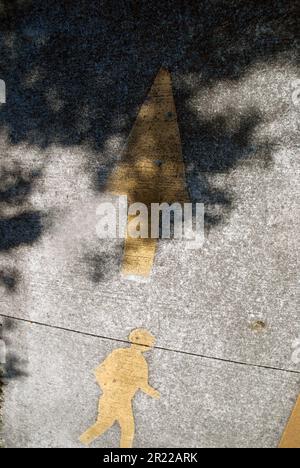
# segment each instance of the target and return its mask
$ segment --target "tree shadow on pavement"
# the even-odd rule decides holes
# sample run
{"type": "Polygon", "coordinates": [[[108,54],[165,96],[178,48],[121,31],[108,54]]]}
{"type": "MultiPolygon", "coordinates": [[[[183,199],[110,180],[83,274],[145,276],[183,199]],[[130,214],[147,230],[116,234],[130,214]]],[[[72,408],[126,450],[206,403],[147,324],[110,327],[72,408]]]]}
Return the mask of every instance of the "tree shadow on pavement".
{"type": "MultiPolygon", "coordinates": [[[[254,64],[275,64],[278,57],[286,55],[291,65],[297,65],[296,43],[296,4],[291,0],[252,0],[245,2],[240,0],[191,2],[167,1],[160,5],[155,1],[85,1],[69,2],[33,0],[21,1],[5,0],[1,2],[0,77],[7,83],[7,104],[0,111],[0,128],[6,128],[11,145],[24,143],[44,149],[52,145],[88,147],[86,166],[96,192],[105,190],[105,183],[119,155],[106,155],[105,146],[111,138],[127,138],[137,114],[161,65],[168,67],[174,77],[174,89],[185,162],[193,168],[187,175],[189,192],[193,201],[202,202],[208,207],[206,222],[210,229],[227,218],[232,208],[234,196],[225,188],[214,188],[213,177],[219,172],[228,173],[245,161],[254,166],[262,163],[266,170],[272,162],[272,140],[260,143],[259,151],[253,151],[253,138],[258,127],[263,124],[263,118],[256,108],[251,107],[245,110],[235,130],[227,128],[233,111],[207,118],[191,109],[190,101],[197,89],[212,89],[215,84],[226,81],[239,82],[254,64]],[[192,76],[192,86],[188,89],[183,83],[192,76]]],[[[0,250],[7,250],[23,243],[33,243],[41,234],[41,214],[28,212],[15,218],[1,218],[0,223],[1,242],[0,250]]],[[[26,196],[30,187],[19,178],[14,188],[0,194],[0,200],[26,196]]]]}
{"type": "Polygon", "coordinates": [[[18,271],[14,268],[4,268],[0,270],[0,285],[4,286],[7,292],[12,293],[16,292],[20,278],[20,275],[18,271]]]}
{"type": "Polygon", "coordinates": [[[21,169],[20,165],[5,163],[0,158],[0,252],[9,250],[23,244],[31,244],[41,235],[42,229],[42,217],[41,213],[31,210],[27,202],[32,191],[36,180],[41,177],[41,171],[31,171],[28,173],[21,169]]]}
{"type": "MultiPolygon", "coordinates": [[[[15,248],[33,244],[42,235],[43,229],[43,213],[32,208],[28,202],[31,193],[34,187],[34,183],[41,175],[41,171],[35,171],[27,173],[18,165],[5,162],[0,159],[0,254],[11,253],[15,248]]],[[[15,293],[20,279],[21,275],[17,268],[6,264],[5,258],[0,267],[0,285],[4,286],[8,293],[15,293]]]]}
{"type": "Polygon", "coordinates": [[[3,345],[1,352],[1,361],[0,366],[2,363],[2,380],[5,384],[9,380],[13,379],[17,379],[28,376],[26,369],[27,363],[25,359],[18,356],[12,351],[10,351],[11,342],[8,336],[16,329],[16,325],[14,321],[10,319],[6,318],[2,320],[2,324],[0,327],[0,340],[3,345]]]}

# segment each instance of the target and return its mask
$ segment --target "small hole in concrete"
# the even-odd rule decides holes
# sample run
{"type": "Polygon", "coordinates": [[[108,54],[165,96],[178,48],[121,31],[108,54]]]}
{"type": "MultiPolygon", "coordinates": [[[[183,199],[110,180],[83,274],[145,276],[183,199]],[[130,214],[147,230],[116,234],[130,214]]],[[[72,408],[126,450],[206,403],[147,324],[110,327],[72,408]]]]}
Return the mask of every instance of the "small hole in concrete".
{"type": "Polygon", "coordinates": [[[266,322],[262,321],[263,320],[259,320],[254,322],[251,324],[251,329],[254,331],[259,332],[265,330],[267,326],[266,322]]]}

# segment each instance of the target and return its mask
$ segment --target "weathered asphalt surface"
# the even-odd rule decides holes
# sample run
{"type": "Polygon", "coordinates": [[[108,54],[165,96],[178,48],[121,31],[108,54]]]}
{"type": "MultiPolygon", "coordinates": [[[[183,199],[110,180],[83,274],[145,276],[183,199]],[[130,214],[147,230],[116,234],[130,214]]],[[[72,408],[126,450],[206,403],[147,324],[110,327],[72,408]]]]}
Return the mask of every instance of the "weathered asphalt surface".
{"type": "MultiPolygon", "coordinates": [[[[157,338],[156,348],[148,356],[151,384],[161,391],[160,402],[139,394],[134,404],[137,429],[135,447],[276,447],[300,389],[300,365],[292,360],[293,344],[300,334],[299,317],[299,104],[292,98],[294,81],[299,79],[295,3],[287,1],[203,1],[196,7],[166,1],[159,8],[156,2],[109,2],[79,1],[69,6],[57,1],[37,2],[1,2],[0,77],[7,83],[7,103],[0,108],[1,145],[0,228],[0,279],[2,328],[8,354],[5,372],[4,437],[7,447],[79,447],[78,437],[96,418],[99,393],[91,370],[113,350],[123,345],[132,328],[148,328],[157,338]],[[98,241],[96,234],[96,206],[107,197],[104,184],[120,157],[139,108],[162,64],[171,71],[191,199],[206,204],[206,243],[201,251],[189,251],[181,244],[161,240],[151,281],[137,284],[119,277],[122,243],[98,241]]],[[[114,428],[92,446],[99,447],[118,447],[118,427],[114,428]]]]}

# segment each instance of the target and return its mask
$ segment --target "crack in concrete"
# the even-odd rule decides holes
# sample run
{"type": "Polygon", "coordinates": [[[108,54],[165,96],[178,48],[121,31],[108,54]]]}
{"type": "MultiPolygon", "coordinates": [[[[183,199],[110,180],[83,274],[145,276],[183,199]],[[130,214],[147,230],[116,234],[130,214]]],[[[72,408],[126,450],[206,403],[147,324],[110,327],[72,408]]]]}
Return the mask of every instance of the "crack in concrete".
{"type": "MultiPolygon", "coordinates": [[[[197,357],[208,360],[230,364],[234,364],[248,367],[268,370],[272,370],[274,371],[300,375],[300,371],[270,366],[250,363],[211,356],[175,349],[164,347],[154,346],[153,349],[170,352],[197,357]]],[[[0,313],[0,317],[21,322],[62,331],[78,334],[83,336],[87,336],[104,340],[111,341],[117,343],[130,344],[129,340],[124,340],[95,334],[78,330],[68,328],[35,321],[6,315],[0,313]]]]}

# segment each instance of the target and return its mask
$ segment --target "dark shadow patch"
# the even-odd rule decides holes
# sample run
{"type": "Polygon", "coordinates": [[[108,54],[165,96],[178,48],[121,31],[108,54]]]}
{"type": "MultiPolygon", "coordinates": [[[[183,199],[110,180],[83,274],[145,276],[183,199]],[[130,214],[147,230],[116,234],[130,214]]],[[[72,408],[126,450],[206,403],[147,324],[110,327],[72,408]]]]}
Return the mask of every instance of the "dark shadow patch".
{"type": "Polygon", "coordinates": [[[2,368],[1,379],[4,384],[9,380],[13,379],[17,379],[28,376],[26,370],[27,363],[24,359],[20,359],[15,353],[9,351],[10,341],[6,336],[7,331],[13,332],[17,328],[17,324],[11,319],[5,318],[2,325],[0,327],[0,339],[2,344],[4,344],[1,351],[2,368]]]}
{"type": "MultiPolygon", "coordinates": [[[[183,152],[187,166],[191,170],[187,170],[187,183],[191,201],[195,203],[203,203],[205,207],[205,229],[210,229],[223,222],[227,222],[234,205],[234,197],[229,188],[214,187],[214,180],[217,180],[219,174],[227,174],[244,164],[250,165],[261,170],[266,170],[272,167],[273,163],[272,153],[274,148],[274,143],[269,140],[255,145],[255,133],[262,121],[261,116],[252,108],[245,114],[241,115],[237,126],[233,129],[229,127],[226,114],[209,121],[200,119],[195,112],[192,122],[183,120],[180,125],[182,134],[183,152]]],[[[179,115],[186,115],[183,107],[179,115]]]]}
{"type": "MultiPolygon", "coordinates": [[[[54,0],[49,4],[41,0],[22,2],[4,1],[0,15],[2,32],[0,65],[7,83],[7,104],[1,113],[0,123],[8,129],[12,143],[27,142],[44,148],[54,143],[65,145],[88,143],[97,152],[102,150],[109,137],[117,134],[128,135],[136,116],[137,109],[141,106],[159,68],[163,65],[182,78],[193,72],[201,78],[201,84],[211,86],[221,80],[238,80],[245,75],[251,65],[261,61],[270,62],[280,54],[295,48],[297,26],[295,2],[284,0],[250,0],[246,2],[239,0],[204,2],[183,2],[167,0],[160,4],[152,0],[139,2],[138,8],[133,1],[121,2],[118,8],[112,1],[80,0],[71,4],[54,0]]],[[[97,171],[98,158],[97,154],[88,162],[92,171],[97,171]]],[[[187,117],[192,121],[193,114],[186,108],[187,117]]],[[[176,89],[178,94],[185,89],[176,89]]]]}
{"type": "Polygon", "coordinates": [[[32,244],[41,236],[43,228],[41,212],[28,212],[12,218],[4,218],[0,219],[0,251],[8,251],[21,245],[32,244]]]}
{"type": "Polygon", "coordinates": [[[3,320],[2,329],[3,330],[11,331],[16,329],[17,327],[17,322],[9,318],[6,318],[3,320]]]}
{"type": "Polygon", "coordinates": [[[6,361],[3,367],[4,369],[3,374],[2,372],[3,380],[8,380],[17,379],[22,377],[26,377],[28,376],[27,372],[24,371],[24,368],[27,364],[25,360],[19,359],[16,355],[9,353],[6,356],[6,361]]]}
{"type": "Polygon", "coordinates": [[[87,254],[84,258],[84,260],[88,266],[90,279],[93,283],[98,284],[105,281],[118,277],[120,272],[120,267],[122,259],[123,252],[123,248],[119,247],[114,251],[110,253],[105,252],[97,254],[91,253],[87,254]]]}
{"type": "MultiPolygon", "coordinates": [[[[22,169],[17,164],[9,165],[1,168],[0,191],[0,252],[9,251],[21,245],[31,245],[41,236],[43,229],[42,214],[37,211],[32,211],[26,210],[27,202],[32,192],[35,182],[41,175],[41,170],[33,170],[29,172],[22,169]]],[[[9,279],[9,275],[1,279],[3,280],[10,291],[13,286],[13,278],[9,279]]]]}
{"type": "Polygon", "coordinates": [[[36,178],[40,176],[40,171],[33,171],[29,174],[27,176],[23,174],[19,168],[14,168],[16,169],[10,170],[2,169],[1,173],[0,192],[0,203],[13,204],[17,206],[23,203],[28,198],[32,191],[33,183],[36,178]]]}
{"type": "Polygon", "coordinates": [[[17,289],[19,281],[20,281],[20,276],[19,272],[15,269],[4,269],[0,270],[0,285],[2,284],[9,293],[15,293],[17,289]]]}
{"type": "Polygon", "coordinates": [[[268,168],[272,163],[272,155],[273,147],[272,142],[267,141],[256,146],[254,140],[254,134],[262,122],[262,118],[255,109],[248,109],[247,112],[240,116],[237,128],[231,129],[228,125],[228,118],[234,111],[228,111],[228,115],[221,115],[209,121],[200,118],[194,113],[192,125],[184,120],[181,123],[181,129],[186,138],[183,138],[183,149],[186,161],[193,164],[195,171],[199,173],[221,173],[228,172],[240,165],[246,162],[250,164],[260,163],[261,167],[268,168]]]}

